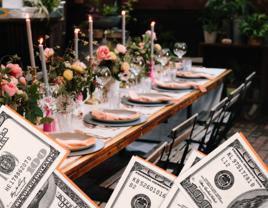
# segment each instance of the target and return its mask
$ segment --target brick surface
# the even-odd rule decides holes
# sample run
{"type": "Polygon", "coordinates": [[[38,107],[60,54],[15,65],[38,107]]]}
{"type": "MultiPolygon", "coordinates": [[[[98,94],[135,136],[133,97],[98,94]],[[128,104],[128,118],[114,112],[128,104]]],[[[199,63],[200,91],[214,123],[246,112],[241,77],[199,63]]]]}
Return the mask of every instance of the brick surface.
{"type": "Polygon", "coordinates": [[[255,142],[254,142],[252,146],[255,147],[261,148],[268,140],[268,137],[260,137],[258,138],[257,138],[255,142]]]}
{"type": "Polygon", "coordinates": [[[265,160],[268,155],[268,151],[265,151],[261,150],[257,152],[257,153],[262,160],[265,160]]]}

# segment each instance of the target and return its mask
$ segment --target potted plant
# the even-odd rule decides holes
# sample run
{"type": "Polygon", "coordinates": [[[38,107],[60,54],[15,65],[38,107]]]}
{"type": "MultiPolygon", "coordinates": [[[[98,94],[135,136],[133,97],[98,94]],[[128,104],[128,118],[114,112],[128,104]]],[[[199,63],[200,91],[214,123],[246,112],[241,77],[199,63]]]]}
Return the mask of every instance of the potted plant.
{"type": "Polygon", "coordinates": [[[255,13],[250,16],[247,17],[246,21],[242,22],[239,27],[242,33],[248,36],[248,45],[263,45],[265,36],[268,35],[268,24],[267,19],[268,21],[268,16],[264,14],[259,14],[255,13]]]}
{"type": "Polygon", "coordinates": [[[233,13],[233,43],[236,44],[244,44],[245,42],[245,37],[241,32],[239,29],[239,24],[240,26],[241,22],[245,21],[245,18],[251,8],[253,8],[253,5],[252,5],[250,0],[233,0],[229,2],[228,5],[231,9],[233,13]]]}
{"type": "Polygon", "coordinates": [[[202,12],[202,17],[198,20],[202,21],[203,25],[205,40],[206,43],[214,43],[216,42],[217,32],[219,30],[221,23],[221,16],[219,12],[212,7],[205,7],[202,12]]]}

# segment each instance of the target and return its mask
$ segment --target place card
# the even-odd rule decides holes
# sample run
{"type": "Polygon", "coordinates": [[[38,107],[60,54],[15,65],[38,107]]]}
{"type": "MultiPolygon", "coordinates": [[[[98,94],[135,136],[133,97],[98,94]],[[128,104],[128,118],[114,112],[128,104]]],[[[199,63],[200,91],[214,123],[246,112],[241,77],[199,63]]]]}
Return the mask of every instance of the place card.
{"type": "MultiPolygon", "coordinates": [[[[179,189],[177,185],[175,184],[174,184],[168,194],[161,206],[161,208],[191,208],[192,206],[188,204],[190,203],[188,201],[179,189]]],[[[197,163],[203,158],[206,156],[202,153],[198,151],[192,151],[192,152],[182,170],[180,174],[181,174],[189,169],[197,163]]]]}
{"type": "Polygon", "coordinates": [[[59,170],[55,170],[48,179],[43,186],[38,192],[38,193],[31,202],[27,208],[37,208],[35,207],[44,208],[93,208],[98,206],[96,205],[66,176],[59,170]]]}
{"type": "Polygon", "coordinates": [[[173,175],[154,165],[138,157],[132,157],[112,195],[107,203],[106,208],[121,208],[148,207],[155,208],[160,207],[166,196],[173,184],[173,182],[176,177],[173,175]]]}
{"type": "Polygon", "coordinates": [[[68,155],[69,151],[59,145],[33,125],[9,108],[4,106],[0,107],[0,207],[13,208],[27,207],[37,193],[52,173],[62,162],[64,158],[68,155]]]}
{"type": "Polygon", "coordinates": [[[220,146],[179,177],[174,182],[178,187],[180,191],[186,198],[189,202],[191,206],[195,208],[199,207],[210,208],[214,207],[221,208],[251,207],[258,208],[268,207],[268,175],[267,168],[242,134],[237,133],[226,141],[220,146]]]}

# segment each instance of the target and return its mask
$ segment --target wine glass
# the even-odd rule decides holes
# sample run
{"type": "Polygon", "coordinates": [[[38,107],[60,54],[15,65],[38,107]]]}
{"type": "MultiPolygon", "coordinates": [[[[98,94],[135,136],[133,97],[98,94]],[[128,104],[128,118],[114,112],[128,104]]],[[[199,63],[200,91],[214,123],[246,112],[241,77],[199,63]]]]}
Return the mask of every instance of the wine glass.
{"type": "Polygon", "coordinates": [[[170,59],[171,58],[171,54],[169,49],[167,48],[163,48],[165,49],[162,49],[157,52],[157,57],[156,55],[157,61],[159,61],[161,64],[161,68],[162,72],[164,71],[164,67],[170,59]]]}
{"type": "Polygon", "coordinates": [[[145,62],[142,56],[135,56],[133,57],[132,57],[130,65],[130,69],[133,73],[135,77],[135,82],[136,90],[138,90],[137,83],[138,78],[138,74],[145,68],[145,62]]]}
{"type": "Polygon", "coordinates": [[[104,66],[99,66],[94,70],[94,74],[96,78],[96,80],[101,86],[103,89],[103,86],[109,82],[111,78],[111,73],[108,67],[104,66]]]}
{"type": "MultiPolygon", "coordinates": [[[[96,79],[97,83],[99,83],[101,88],[103,88],[105,84],[106,84],[110,81],[111,77],[111,73],[108,67],[104,66],[98,66],[98,68],[97,66],[93,72],[96,79]]],[[[103,105],[100,106],[101,110],[103,110],[103,105]]]]}
{"type": "Polygon", "coordinates": [[[182,56],[185,55],[186,51],[187,53],[187,44],[183,42],[179,42],[175,43],[173,50],[175,55],[176,54],[179,58],[181,62],[182,59],[182,56]]]}

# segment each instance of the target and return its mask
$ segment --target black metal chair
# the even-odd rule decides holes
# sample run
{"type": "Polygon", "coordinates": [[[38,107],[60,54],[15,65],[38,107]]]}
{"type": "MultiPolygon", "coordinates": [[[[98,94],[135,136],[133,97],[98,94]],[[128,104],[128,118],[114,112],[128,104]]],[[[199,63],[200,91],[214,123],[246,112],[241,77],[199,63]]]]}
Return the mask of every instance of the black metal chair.
{"type": "Polygon", "coordinates": [[[191,117],[176,127],[172,129],[170,134],[169,137],[173,140],[169,143],[168,143],[167,147],[169,151],[165,153],[162,159],[164,163],[167,159],[168,161],[168,165],[166,162],[167,166],[162,167],[166,169],[175,175],[179,175],[180,172],[184,165],[185,160],[187,155],[191,150],[191,146],[190,146],[192,134],[195,126],[196,119],[198,115],[199,114],[196,114],[191,117]]]}

